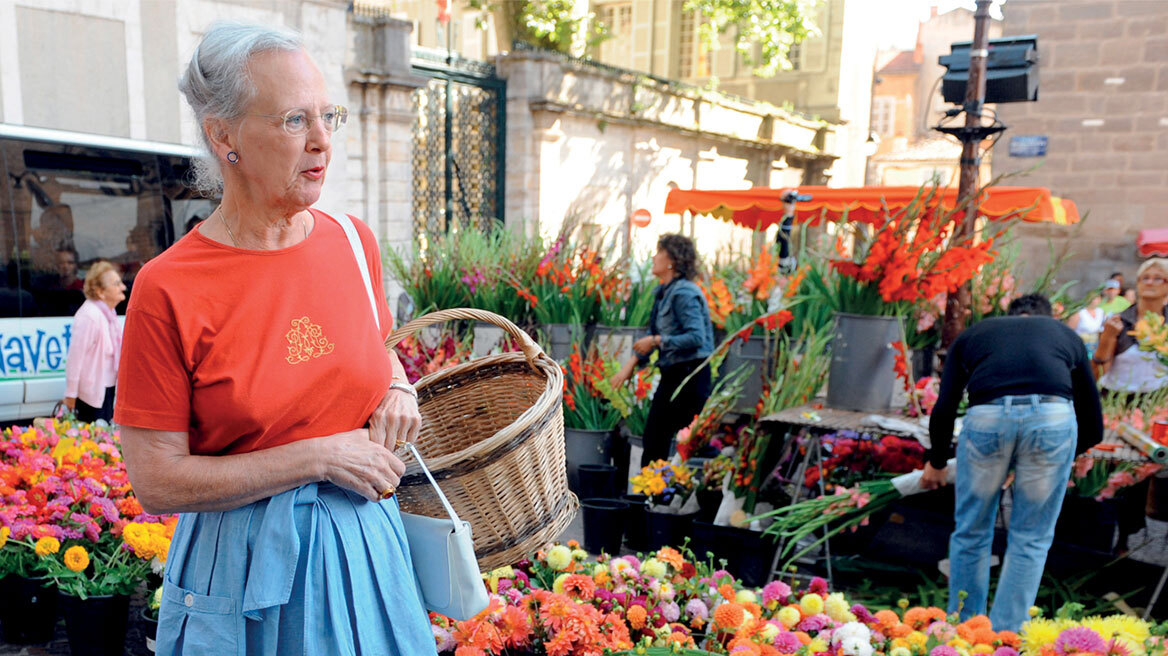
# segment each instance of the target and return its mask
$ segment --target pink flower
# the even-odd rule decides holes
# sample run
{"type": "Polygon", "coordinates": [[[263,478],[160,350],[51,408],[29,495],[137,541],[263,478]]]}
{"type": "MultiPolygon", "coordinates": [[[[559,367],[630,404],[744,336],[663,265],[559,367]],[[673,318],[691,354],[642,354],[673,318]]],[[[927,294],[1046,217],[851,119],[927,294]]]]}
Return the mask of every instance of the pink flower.
{"type": "Polygon", "coordinates": [[[785,582],[775,580],[769,583],[762,589],[762,598],[765,605],[773,602],[784,603],[791,593],[791,588],[785,582]]]}
{"type": "Polygon", "coordinates": [[[1087,475],[1093,467],[1095,463],[1094,459],[1089,457],[1080,457],[1075,460],[1073,478],[1081,478],[1087,475]]]}
{"type": "Polygon", "coordinates": [[[1106,654],[1107,650],[1107,644],[1097,632],[1087,627],[1078,626],[1064,630],[1055,641],[1055,650],[1060,654],[1066,655],[1079,653],[1106,654]]]}

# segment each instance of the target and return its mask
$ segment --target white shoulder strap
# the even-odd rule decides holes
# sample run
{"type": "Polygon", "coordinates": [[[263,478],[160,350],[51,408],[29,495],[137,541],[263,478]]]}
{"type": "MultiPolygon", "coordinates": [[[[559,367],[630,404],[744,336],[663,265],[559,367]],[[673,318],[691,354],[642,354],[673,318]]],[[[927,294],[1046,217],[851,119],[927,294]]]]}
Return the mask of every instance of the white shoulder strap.
{"type": "Polygon", "coordinates": [[[349,216],[343,212],[331,212],[320,209],[338,222],[346,234],[363,280],[375,322],[380,331],[379,315],[367,263],[360,238],[355,226],[349,216]]]}
{"type": "Polygon", "coordinates": [[[429,481],[435,490],[440,501],[450,517],[454,522],[456,527],[460,525],[461,521],[456,512],[441,489],[436,482],[417,449],[413,443],[407,443],[406,447],[414,458],[429,481]]]}

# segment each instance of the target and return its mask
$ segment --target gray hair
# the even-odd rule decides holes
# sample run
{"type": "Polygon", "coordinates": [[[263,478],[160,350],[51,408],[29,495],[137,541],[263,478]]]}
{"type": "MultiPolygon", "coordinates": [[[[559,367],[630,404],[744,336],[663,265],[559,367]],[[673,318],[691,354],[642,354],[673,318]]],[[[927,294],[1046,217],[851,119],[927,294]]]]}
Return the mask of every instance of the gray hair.
{"type": "MultiPolygon", "coordinates": [[[[245,107],[254,97],[256,91],[247,69],[248,60],[256,54],[271,51],[297,51],[304,47],[299,34],[289,29],[238,22],[217,22],[211,25],[195,50],[179,83],[179,90],[183,93],[194,113],[202,142],[211,154],[211,142],[203,126],[204,119],[213,118],[233,120],[243,115],[245,107]]],[[[222,191],[223,181],[218,160],[212,155],[194,161],[194,186],[210,196],[222,191]]]]}

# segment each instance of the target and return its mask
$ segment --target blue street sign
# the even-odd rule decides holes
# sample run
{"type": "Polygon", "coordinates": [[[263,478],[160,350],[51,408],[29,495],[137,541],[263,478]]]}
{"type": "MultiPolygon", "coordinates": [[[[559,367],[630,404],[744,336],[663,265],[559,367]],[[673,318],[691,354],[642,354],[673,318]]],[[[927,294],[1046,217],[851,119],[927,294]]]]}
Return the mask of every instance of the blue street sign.
{"type": "Polygon", "coordinates": [[[1048,140],[1048,136],[1015,136],[1010,138],[1009,149],[1009,156],[1014,157],[1046,157],[1048,140]]]}

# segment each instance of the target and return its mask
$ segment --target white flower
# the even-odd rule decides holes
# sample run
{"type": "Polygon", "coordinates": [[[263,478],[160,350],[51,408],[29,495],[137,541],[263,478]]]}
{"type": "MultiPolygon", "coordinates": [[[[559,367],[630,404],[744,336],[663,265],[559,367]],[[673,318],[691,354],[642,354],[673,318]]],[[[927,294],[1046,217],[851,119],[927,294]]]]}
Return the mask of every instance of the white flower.
{"type": "Polygon", "coordinates": [[[847,622],[833,631],[832,644],[839,648],[841,653],[846,656],[873,656],[874,652],[871,642],[871,633],[867,626],[858,622],[847,622]]]}

